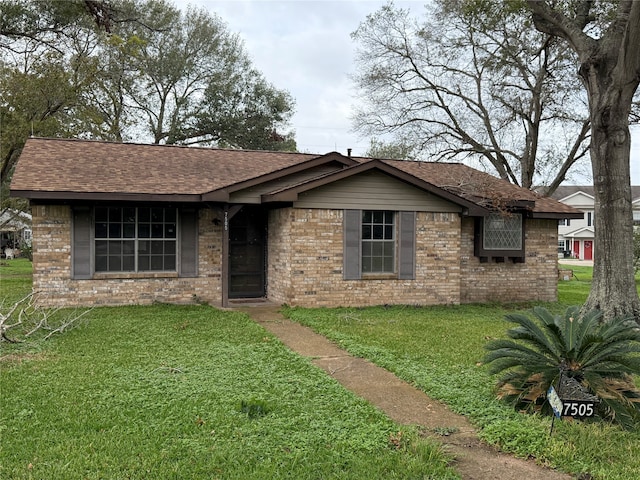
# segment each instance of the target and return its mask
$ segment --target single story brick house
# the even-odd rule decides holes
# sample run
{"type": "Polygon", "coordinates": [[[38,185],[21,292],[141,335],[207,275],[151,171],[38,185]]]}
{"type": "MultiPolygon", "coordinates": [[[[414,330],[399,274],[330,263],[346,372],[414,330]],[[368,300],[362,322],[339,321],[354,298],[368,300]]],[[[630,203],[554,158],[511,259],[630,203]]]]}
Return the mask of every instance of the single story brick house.
{"type": "Polygon", "coordinates": [[[582,212],[461,164],[405,161],[353,157],[334,152],[324,155],[115,143],[96,141],[31,138],[26,142],[11,182],[11,195],[30,199],[32,210],[34,289],[43,293],[48,305],[144,304],[154,302],[188,303],[200,300],[224,307],[241,300],[260,299],[296,306],[361,306],[381,304],[435,305],[495,301],[556,300],[558,219],[582,217],[582,212]]]}

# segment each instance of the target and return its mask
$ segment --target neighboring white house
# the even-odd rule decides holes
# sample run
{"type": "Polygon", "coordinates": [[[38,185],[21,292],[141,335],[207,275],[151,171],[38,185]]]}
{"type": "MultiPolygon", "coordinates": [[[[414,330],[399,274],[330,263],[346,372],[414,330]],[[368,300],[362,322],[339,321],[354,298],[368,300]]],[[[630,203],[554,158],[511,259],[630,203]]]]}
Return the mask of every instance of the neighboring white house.
{"type": "MultiPolygon", "coordinates": [[[[559,221],[558,234],[559,252],[564,252],[564,255],[584,260],[593,260],[594,234],[594,221],[595,217],[594,206],[594,186],[561,186],[553,193],[551,197],[584,212],[584,219],[567,219],[559,221]]],[[[640,186],[632,186],[632,202],[634,225],[640,226],[640,186]]]]}
{"type": "Polygon", "coordinates": [[[4,252],[5,247],[16,248],[21,248],[22,246],[31,244],[32,230],[31,231],[32,219],[32,214],[8,208],[6,208],[0,211],[0,252],[4,252]]]}

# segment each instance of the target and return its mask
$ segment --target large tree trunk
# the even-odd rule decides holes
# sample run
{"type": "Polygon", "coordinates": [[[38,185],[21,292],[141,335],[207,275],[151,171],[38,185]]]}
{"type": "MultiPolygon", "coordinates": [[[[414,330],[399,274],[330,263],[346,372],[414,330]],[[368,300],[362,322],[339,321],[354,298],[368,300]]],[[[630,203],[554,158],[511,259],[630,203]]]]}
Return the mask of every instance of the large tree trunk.
{"type": "Polygon", "coordinates": [[[613,7],[610,25],[600,30],[601,36],[597,40],[583,31],[596,18],[595,3],[584,1],[566,5],[568,16],[559,5],[537,0],[527,0],[536,28],[541,31],[564,38],[578,55],[580,63],[579,74],[587,90],[592,132],[590,150],[595,191],[595,232],[593,284],[584,309],[601,309],[607,322],[617,317],[634,317],[640,324],[640,300],[635,284],[633,264],[633,225],[630,180],[630,144],[629,117],[633,96],[640,82],[640,1],[620,0],[613,7]]]}
{"type": "Polygon", "coordinates": [[[600,92],[590,94],[590,103],[598,108],[592,108],[593,113],[591,119],[591,159],[595,197],[595,234],[593,280],[590,293],[585,304],[585,309],[597,308],[603,311],[606,321],[618,316],[633,316],[640,320],[640,302],[634,279],[633,256],[633,215],[631,206],[630,141],[628,118],[630,113],[624,109],[631,104],[629,100],[621,100],[620,95],[612,94],[597,95],[600,92]]]}
{"type": "Polygon", "coordinates": [[[640,301],[635,284],[633,261],[633,231],[632,198],[630,183],[630,146],[629,117],[631,102],[635,89],[621,79],[619,65],[604,70],[602,63],[582,63],[580,73],[589,94],[592,131],[590,151],[595,193],[595,232],[593,284],[584,309],[602,309],[606,321],[619,317],[635,317],[640,324],[640,301]]]}

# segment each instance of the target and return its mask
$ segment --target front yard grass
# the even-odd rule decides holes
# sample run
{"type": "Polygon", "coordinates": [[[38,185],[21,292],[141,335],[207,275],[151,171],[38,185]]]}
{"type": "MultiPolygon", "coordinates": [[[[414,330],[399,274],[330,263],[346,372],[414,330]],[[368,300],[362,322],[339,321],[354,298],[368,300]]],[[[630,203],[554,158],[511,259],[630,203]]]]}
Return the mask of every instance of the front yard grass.
{"type": "MultiPolygon", "coordinates": [[[[528,309],[531,305],[508,305],[490,304],[418,308],[403,306],[366,308],[316,309],[289,308],[284,311],[287,316],[310,327],[335,341],[351,353],[371,360],[421,389],[432,397],[440,399],[455,411],[467,415],[480,430],[480,435],[487,441],[498,445],[502,449],[523,457],[534,456],[539,461],[574,474],[591,474],[593,479],[626,480],[640,478],[640,426],[633,432],[606,425],[564,421],[555,423],[554,434],[550,436],[551,417],[521,415],[495,400],[493,389],[496,379],[488,375],[481,361],[485,354],[484,345],[493,338],[503,338],[510,325],[503,319],[506,313],[528,309]]],[[[567,306],[583,303],[588,295],[593,267],[572,267],[575,275],[572,280],[559,282],[559,302],[541,305],[555,312],[563,312],[567,306]]]]}
{"type": "MultiPolygon", "coordinates": [[[[176,479],[268,479],[459,478],[448,466],[439,446],[419,436],[417,431],[397,425],[363,400],[350,393],[307,360],[295,355],[243,313],[221,311],[207,306],[96,307],[80,326],[48,341],[27,347],[1,344],[0,457],[0,479],[176,479]]],[[[11,262],[13,270],[0,266],[2,297],[21,297],[30,289],[30,278],[14,282],[11,274],[28,271],[11,262]]]]}

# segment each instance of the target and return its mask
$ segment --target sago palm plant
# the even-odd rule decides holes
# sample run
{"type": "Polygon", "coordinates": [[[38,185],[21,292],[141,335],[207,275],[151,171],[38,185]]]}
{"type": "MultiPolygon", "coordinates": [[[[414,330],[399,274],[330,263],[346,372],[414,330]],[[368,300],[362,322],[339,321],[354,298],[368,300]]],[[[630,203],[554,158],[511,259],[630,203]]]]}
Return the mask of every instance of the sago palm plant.
{"type": "Polygon", "coordinates": [[[601,313],[595,310],[580,316],[580,307],[570,307],[563,316],[554,315],[542,307],[535,307],[531,317],[523,314],[509,314],[505,319],[517,326],[507,331],[509,339],[495,340],[488,343],[486,347],[489,351],[484,360],[492,374],[502,373],[497,386],[498,397],[513,404],[518,409],[531,411],[550,410],[545,401],[548,388],[552,385],[556,386],[560,375],[573,378],[601,400],[595,408],[599,417],[630,427],[640,421],[640,392],[634,382],[633,375],[640,375],[640,330],[634,321],[619,319],[605,323],[601,322],[601,313]]]}

